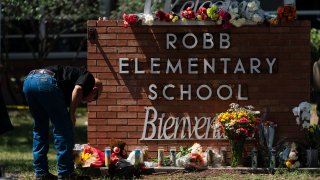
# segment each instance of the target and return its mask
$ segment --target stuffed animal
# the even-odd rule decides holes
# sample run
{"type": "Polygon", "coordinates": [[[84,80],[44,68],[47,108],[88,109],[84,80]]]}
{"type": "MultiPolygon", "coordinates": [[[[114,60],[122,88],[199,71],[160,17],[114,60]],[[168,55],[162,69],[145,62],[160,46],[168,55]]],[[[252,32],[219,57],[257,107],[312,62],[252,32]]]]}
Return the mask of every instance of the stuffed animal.
{"type": "Polygon", "coordinates": [[[291,149],[289,153],[288,158],[285,163],[286,167],[290,169],[300,168],[298,167],[300,167],[300,162],[298,160],[299,157],[298,156],[297,145],[294,143],[291,144],[291,149]]]}

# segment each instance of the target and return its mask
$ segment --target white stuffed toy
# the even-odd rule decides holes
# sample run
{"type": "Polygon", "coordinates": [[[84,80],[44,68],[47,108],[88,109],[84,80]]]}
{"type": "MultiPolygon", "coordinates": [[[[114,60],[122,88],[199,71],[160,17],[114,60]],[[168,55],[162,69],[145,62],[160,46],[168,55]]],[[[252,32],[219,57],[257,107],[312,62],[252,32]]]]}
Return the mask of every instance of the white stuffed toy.
{"type": "Polygon", "coordinates": [[[291,169],[295,169],[300,167],[300,162],[298,160],[299,156],[298,158],[298,153],[296,144],[294,143],[292,143],[291,148],[287,161],[286,160],[285,164],[287,167],[287,168],[291,169]]]}

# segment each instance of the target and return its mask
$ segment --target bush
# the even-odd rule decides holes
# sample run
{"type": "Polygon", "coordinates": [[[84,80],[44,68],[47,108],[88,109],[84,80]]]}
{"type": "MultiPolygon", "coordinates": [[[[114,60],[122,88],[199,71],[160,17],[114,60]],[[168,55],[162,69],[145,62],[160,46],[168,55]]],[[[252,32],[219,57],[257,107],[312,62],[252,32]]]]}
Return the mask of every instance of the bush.
{"type": "Polygon", "coordinates": [[[312,63],[318,60],[319,60],[320,56],[320,30],[318,30],[314,28],[312,28],[311,31],[310,35],[311,47],[311,51],[312,63]]]}

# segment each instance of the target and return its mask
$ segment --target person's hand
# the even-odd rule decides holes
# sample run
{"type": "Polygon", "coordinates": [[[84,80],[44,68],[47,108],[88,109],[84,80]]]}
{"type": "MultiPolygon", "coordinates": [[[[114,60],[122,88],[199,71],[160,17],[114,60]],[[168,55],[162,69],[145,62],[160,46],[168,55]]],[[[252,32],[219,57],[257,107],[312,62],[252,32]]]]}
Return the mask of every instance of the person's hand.
{"type": "Polygon", "coordinates": [[[76,121],[76,116],[73,114],[71,114],[71,120],[74,127],[75,127],[76,121]]]}

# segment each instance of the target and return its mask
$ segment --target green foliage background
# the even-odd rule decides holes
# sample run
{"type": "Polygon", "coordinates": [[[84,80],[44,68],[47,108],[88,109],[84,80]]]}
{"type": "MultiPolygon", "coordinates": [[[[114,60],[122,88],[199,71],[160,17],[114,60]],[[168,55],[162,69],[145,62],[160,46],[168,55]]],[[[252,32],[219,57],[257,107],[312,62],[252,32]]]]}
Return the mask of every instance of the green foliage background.
{"type": "Polygon", "coordinates": [[[311,46],[312,60],[313,62],[319,60],[320,58],[320,30],[318,30],[314,28],[313,29],[312,27],[310,36],[311,46]]]}
{"type": "MultiPolygon", "coordinates": [[[[112,11],[110,19],[121,19],[122,21],[122,17],[123,13],[129,14],[134,13],[143,13],[144,11],[144,5],[145,1],[143,0],[118,0],[117,6],[116,10],[112,11]]],[[[159,10],[163,10],[165,0],[154,0],[151,8],[151,12],[155,12],[159,10]]]]}
{"type": "Polygon", "coordinates": [[[5,0],[2,1],[3,9],[2,9],[4,17],[11,19],[20,20],[40,20],[44,19],[48,22],[60,23],[61,20],[65,20],[73,22],[78,22],[79,20],[96,19],[98,15],[98,0],[71,0],[73,1],[67,0],[5,0]]]}
{"type": "MultiPolygon", "coordinates": [[[[57,42],[61,34],[76,32],[86,32],[86,21],[89,19],[97,19],[99,15],[99,0],[21,0],[2,0],[2,15],[4,22],[4,44],[9,43],[6,38],[7,35],[12,34],[24,35],[29,34],[35,34],[35,38],[24,38],[26,44],[30,52],[32,52],[36,61],[41,65],[40,61],[47,59],[47,56],[58,43],[57,42]],[[39,46],[33,46],[34,42],[39,46]],[[38,53],[38,55],[34,54],[38,53]]],[[[6,45],[4,52],[7,53],[13,50],[8,48],[6,45]]],[[[79,45],[79,49],[84,46],[84,40],[83,43],[79,45]]]]}

